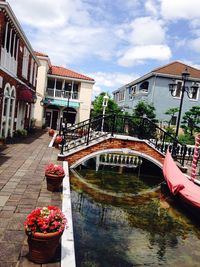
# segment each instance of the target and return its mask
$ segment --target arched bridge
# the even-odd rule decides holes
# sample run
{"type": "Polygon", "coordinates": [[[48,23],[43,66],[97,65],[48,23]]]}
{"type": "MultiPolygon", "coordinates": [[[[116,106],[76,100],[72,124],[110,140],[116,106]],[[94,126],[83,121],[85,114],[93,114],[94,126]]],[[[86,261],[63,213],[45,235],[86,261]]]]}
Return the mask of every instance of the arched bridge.
{"type": "Polygon", "coordinates": [[[137,118],[130,116],[121,116],[112,114],[109,115],[87,120],[68,128],[62,128],[61,131],[63,138],[60,155],[59,153],[58,158],[60,160],[67,160],[70,166],[74,167],[75,166],[83,161],[101,153],[105,153],[105,151],[116,151],[125,153],[138,155],[155,163],[157,166],[162,167],[165,154],[168,148],[170,149],[175,159],[179,161],[183,167],[184,164],[185,156],[190,152],[186,146],[179,143],[178,140],[156,125],[157,124],[146,118],[137,118]]]}
{"type": "MultiPolygon", "coordinates": [[[[121,136],[116,135],[114,136],[108,136],[102,140],[98,139],[98,142],[91,143],[87,146],[81,146],[75,150],[65,155],[63,159],[68,161],[70,167],[74,167],[87,160],[99,154],[106,153],[121,153],[129,155],[136,155],[147,159],[151,161],[157,165],[157,166],[162,167],[163,162],[164,158],[164,154],[163,154],[155,149],[149,144],[144,140],[138,140],[134,138],[126,137],[126,140],[121,136]]],[[[62,158],[60,154],[59,156],[60,160],[62,158]]]]}

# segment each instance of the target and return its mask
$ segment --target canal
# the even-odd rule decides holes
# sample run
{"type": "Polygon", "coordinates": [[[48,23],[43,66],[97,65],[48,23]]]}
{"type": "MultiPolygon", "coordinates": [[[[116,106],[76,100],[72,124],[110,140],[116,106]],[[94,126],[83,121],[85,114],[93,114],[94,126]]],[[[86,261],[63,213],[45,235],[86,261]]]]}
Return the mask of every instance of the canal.
{"type": "Polygon", "coordinates": [[[73,216],[76,259],[77,267],[117,267],[150,266],[155,267],[159,266],[172,267],[195,267],[199,266],[200,258],[200,231],[199,227],[183,209],[170,196],[166,190],[161,190],[161,184],[163,180],[161,171],[158,167],[145,165],[149,166],[144,172],[138,168],[134,171],[125,167],[123,171],[115,167],[103,166],[97,172],[93,169],[81,168],[70,173],[71,185],[72,209],[73,216]]]}

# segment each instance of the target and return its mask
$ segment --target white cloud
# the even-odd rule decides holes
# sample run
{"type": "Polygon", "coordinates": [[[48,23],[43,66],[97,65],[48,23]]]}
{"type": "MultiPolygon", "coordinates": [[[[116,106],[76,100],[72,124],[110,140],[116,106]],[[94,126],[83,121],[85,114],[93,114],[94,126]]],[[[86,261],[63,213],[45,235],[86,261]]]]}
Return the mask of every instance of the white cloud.
{"type": "Polygon", "coordinates": [[[93,95],[98,95],[100,92],[105,91],[109,92],[111,95],[113,90],[117,89],[123,85],[124,85],[138,78],[138,75],[134,74],[126,74],[118,72],[112,72],[108,73],[102,72],[94,72],[96,73],[92,73],[88,74],[89,76],[94,78],[95,79],[95,83],[93,95]]]}
{"type": "Polygon", "coordinates": [[[160,0],[161,4],[161,12],[162,16],[166,19],[172,20],[175,19],[187,19],[187,20],[196,18],[200,17],[200,1],[198,0],[189,0],[191,1],[185,0],[177,0],[173,1],[167,0],[160,0]]]}
{"type": "Polygon", "coordinates": [[[151,0],[147,0],[145,4],[145,7],[148,12],[153,16],[157,16],[158,14],[158,7],[156,3],[154,2],[156,1],[151,0]]]}
{"type": "Polygon", "coordinates": [[[200,53],[200,37],[195,39],[194,39],[189,42],[190,47],[195,51],[198,53],[200,53]]]}
{"type": "Polygon", "coordinates": [[[73,23],[81,25],[89,23],[90,19],[89,15],[86,8],[83,4],[81,0],[72,0],[74,1],[66,0],[57,0],[56,2],[53,0],[36,0],[32,1],[22,0],[8,0],[18,18],[19,17],[21,22],[26,24],[35,28],[41,27],[50,28],[55,28],[61,26],[65,23],[73,22],[73,23]]]}
{"type": "Polygon", "coordinates": [[[34,49],[48,54],[51,60],[52,64],[59,64],[65,66],[74,63],[72,64],[78,63],[89,58],[95,57],[98,59],[106,61],[112,58],[118,42],[113,29],[116,26],[110,27],[97,22],[95,16],[91,12],[91,7],[82,0],[57,0],[55,4],[54,0],[42,0],[29,1],[27,4],[27,0],[10,0],[13,9],[22,24],[23,23],[28,29],[28,36],[34,49]]]}
{"type": "Polygon", "coordinates": [[[131,43],[138,45],[142,45],[159,44],[163,43],[165,40],[165,29],[162,21],[160,20],[154,19],[150,17],[141,17],[136,19],[131,23],[130,28],[130,34],[126,37],[129,39],[131,43]]]}
{"type": "Polygon", "coordinates": [[[146,60],[157,60],[161,61],[164,60],[169,60],[171,56],[171,51],[169,47],[165,45],[148,45],[144,46],[138,46],[127,49],[122,57],[120,57],[118,61],[119,65],[128,67],[143,63],[146,60]]]}

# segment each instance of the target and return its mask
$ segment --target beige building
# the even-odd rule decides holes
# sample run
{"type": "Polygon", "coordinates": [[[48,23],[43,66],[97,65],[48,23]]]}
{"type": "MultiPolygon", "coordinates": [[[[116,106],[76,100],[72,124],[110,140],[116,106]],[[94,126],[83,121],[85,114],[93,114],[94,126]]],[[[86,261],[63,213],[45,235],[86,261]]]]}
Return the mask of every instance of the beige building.
{"type": "Polygon", "coordinates": [[[70,125],[80,122],[84,120],[89,119],[90,115],[92,92],[94,83],[95,83],[94,79],[65,68],[57,66],[52,66],[50,60],[48,56],[44,54],[36,52],[36,55],[39,60],[41,65],[38,69],[37,88],[36,86],[37,96],[37,101],[35,105],[34,115],[36,127],[40,127],[44,126],[58,130],[62,121],[70,125]]]}

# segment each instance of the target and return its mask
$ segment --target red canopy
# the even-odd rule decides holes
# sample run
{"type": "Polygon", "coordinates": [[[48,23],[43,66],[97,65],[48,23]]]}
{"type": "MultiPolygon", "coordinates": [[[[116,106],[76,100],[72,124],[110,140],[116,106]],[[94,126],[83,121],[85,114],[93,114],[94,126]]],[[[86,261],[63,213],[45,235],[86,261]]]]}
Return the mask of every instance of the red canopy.
{"type": "Polygon", "coordinates": [[[29,102],[29,103],[33,102],[33,95],[31,91],[26,87],[22,85],[19,87],[19,92],[18,99],[23,101],[25,102],[29,102]]]}

